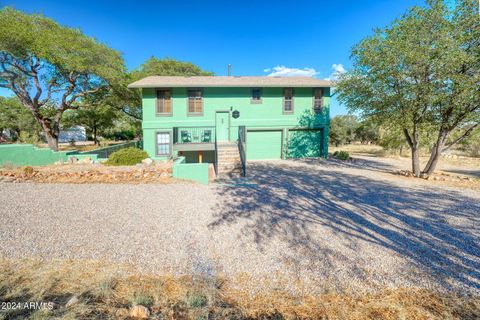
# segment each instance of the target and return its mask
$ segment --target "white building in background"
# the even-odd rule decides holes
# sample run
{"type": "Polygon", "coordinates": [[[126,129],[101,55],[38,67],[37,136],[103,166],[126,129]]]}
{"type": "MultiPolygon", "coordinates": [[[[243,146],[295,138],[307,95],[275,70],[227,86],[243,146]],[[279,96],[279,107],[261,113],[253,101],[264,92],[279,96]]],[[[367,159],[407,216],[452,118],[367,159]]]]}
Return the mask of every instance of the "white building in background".
{"type": "Polygon", "coordinates": [[[59,141],[60,143],[64,143],[72,141],[72,140],[76,142],[81,141],[85,141],[87,140],[86,131],[85,127],[81,126],[76,126],[69,128],[60,130],[59,137],[59,141]]]}

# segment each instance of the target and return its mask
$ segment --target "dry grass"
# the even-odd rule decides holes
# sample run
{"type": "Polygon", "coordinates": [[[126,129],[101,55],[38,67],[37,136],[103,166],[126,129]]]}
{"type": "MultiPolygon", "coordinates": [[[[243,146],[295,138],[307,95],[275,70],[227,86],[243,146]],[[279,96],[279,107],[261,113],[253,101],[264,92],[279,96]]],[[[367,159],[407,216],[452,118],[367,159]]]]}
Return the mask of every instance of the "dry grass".
{"type": "Polygon", "coordinates": [[[89,261],[58,261],[10,260],[2,259],[0,263],[0,301],[20,302],[33,301],[52,301],[56,306],[51,310],[0,310],[0,319],[48,319],[52,318],[75,319],[90,319],[127,318],[128,308],[138,303],[147,304],[152,314],[150,318],[161,319],[358,319],[478,319],[480,315],[480,299],[476,297],[463,297],[416,289],[392,289],[374,293],[358,295],[342,293],[330,293],[318,296],[292,296],[281,290],[254,294],[224,279],[194,276],[184,277],[141,275],[128,266],[114,266],[104,263],[89,261]],[[67,308],[65,304],[74,295],[78,297],[79,302],[67,308]]]}
{"type": "Polygon", "coordinates": [[[329,146],[329,152],[333,154],[336,151],[341,151],[343,150],[348,152],[352,155],[356,154],[359,155],[367,155],[381,157],[385,156],[388,154],[382,147],[377,145],[355,144],[348,144],[350,145],[345,145],[337,147],[333,146],[329,146]]]}

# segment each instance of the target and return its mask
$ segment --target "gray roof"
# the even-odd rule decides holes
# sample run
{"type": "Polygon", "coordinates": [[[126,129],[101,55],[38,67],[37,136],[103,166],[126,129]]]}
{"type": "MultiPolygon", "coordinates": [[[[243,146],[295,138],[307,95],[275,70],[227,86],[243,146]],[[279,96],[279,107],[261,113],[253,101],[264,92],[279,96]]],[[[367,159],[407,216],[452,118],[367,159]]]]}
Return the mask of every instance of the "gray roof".
{"type": "Polygon", "coordinates": [[[332,82],[309,77],[281,77],[259,76],[193,76],[189,77],[179,76],[149,76],[133,83],[127,86],[130,88],[149,88],[172,87],[333,87],[332,82]]]}

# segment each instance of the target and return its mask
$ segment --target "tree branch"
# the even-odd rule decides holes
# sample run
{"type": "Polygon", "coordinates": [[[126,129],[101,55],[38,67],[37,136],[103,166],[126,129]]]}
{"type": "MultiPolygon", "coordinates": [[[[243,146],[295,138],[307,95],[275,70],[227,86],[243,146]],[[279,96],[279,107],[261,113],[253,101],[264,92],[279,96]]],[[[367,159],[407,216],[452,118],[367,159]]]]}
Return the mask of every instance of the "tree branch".
{"type": "Polygon", "coordinates": [[[404,127],[403,132],[406,138],[407,142],[411,149],[412,147],[413,149],[413,142],[407,128],[405,128],[404,127]]]}
{"type": "Polygon", "coordinates": [[[442,149],[441,152],[444,152],[451,148],[451,147],[467,137],[472,133],[474,129],[480,125],[480,123],[477,123],[465,131],[461,136],[456,139],[451,143],[447,146],[442,149]]]}

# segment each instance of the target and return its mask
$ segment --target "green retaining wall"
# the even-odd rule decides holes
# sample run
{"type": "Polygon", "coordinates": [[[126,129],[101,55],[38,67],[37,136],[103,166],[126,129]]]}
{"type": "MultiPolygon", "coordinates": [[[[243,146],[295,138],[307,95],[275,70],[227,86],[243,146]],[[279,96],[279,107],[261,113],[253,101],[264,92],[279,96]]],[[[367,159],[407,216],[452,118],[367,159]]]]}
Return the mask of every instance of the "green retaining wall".
{"type": "Polygon", "coordinates": [[[55,152],[47,148],[38,148],[30,144],[9,144],[7,145],[0,145],[0,165],[10,164],[15,166],[30,165],[36,166],[37,165],[46,165],[51,164],[57,161],[65,161],[68,159],[68,155],[72,153],[71,151],[65,151],[55,152]]]}
{"type": "Polygon", "coordinates": [[[70,157],[74,157],[80,160],[87,158],[94,160],[95,162],[106,159],[112,153],[123,148],[132,147],[138,147],[138,140],[98,149],[84,152],[79,152],[75,150],[71,151],[63,151],[55,152],[48,148],[39,148],[29,144],[10,144],[0,145],[0,166],[7,164],[15,166],[26,166],[24,165],[37,166],[53,164],[58,161],[67,161],[70,157]]]}
{"type": "Polygon", "coordinates": [[[209,183],[209,171],[210,163],[186,163],[185,157],[180,157],[174,162],[173,169],[173,177],[180,179],[192,180],[206,185],[209,183]]]}

